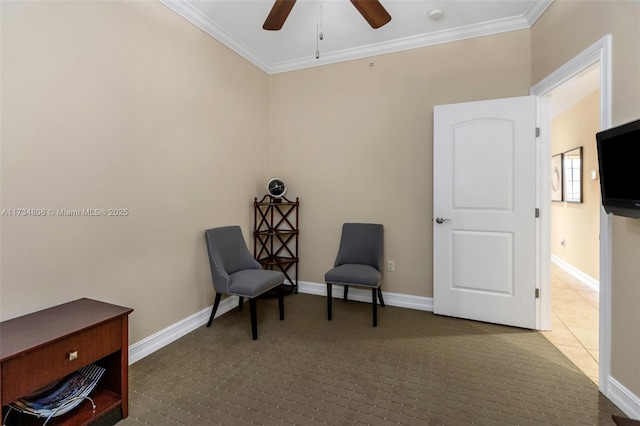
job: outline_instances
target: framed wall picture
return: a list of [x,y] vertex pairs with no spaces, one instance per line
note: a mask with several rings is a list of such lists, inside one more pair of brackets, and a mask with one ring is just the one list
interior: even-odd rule
[[551,201],[563,201],[563,153],[551,156]]
[[582,146],[563,153],[563,173],[564,177],[563,181],[564,195],[564,201],[575,203],[582,203],[582,175],[583,171],[582,156]]

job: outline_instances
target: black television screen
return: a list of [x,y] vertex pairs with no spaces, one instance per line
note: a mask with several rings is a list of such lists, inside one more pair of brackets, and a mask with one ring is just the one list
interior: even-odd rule
[[607,213],[634,218],[640,218],[640,119],[626,124],[596,133],[602,204]]

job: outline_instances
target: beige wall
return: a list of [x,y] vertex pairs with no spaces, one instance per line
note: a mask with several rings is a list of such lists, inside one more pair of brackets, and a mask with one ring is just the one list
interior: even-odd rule
[[274,171],[286,181],[292,194],[301,197],[300,275],[303,280],[324,283],[324,272],[332,267],[337,252],[342,223],[352,221],[377,222],[385,225],[385,259],[395,260],[396,272],[384,272],[384,291],[432,297],[432,119],[433,105],[526,95],[530,86],[530,32],[526,30],[424,48],[271,76],[269,80],[270,142],[270,162]]
[[91,297],[136,308],[131,319],[131,344],[212,305],[213,293],[203,237],[205,228],[234,223],[242,225],[247,238],[250,230],[253,194],[262,192],[266,179],[267,75],[157,2],[2,2],[2,131],[1,174],[2,208],[80,209],[85,208],[127,208],[128,217],[2,217],[1,318],[6,319],[76,298]]
[[387,257],[396,261],[397,271],[385,278],[385,290],[431,297],[432,105],[527,94],[530,83],[530,36],[526,30],[269,77],[157,2],[2,2],[2,107],[1,208],[75,209],[126,208],[130,213],[125,217],[2,217],[1,319],[6,319],[79,297],[91,297],[136,308],[131,318],[131,343],[138,341],[210,305],[213,295],[202,235],[205,228],[239,222],[249,237],[252,197],[263,194],[267,177],[279,174],[289,186],[288,195],[301,197],[301,280],[320,282],[335,258],[342,221],[376,221],[386,224]]
[[[552,123],[551,150],[552,156],[581,146],[583,150],[583,171],[582,175],[583,203],[553,202],[551,216],[551,253],[594,279],[599,281],[599,247],[600,193],[599,180],[591,180],[589,176],[590,170],[598,170],[595,134],[600,128],[600,91],[597,91],[554,118]],[[561,245],[562,236],[565,240],[565,245]]]
[[[613,44],[613,72],[612,114],[613,124],[617,125],[640,118],[640,1],[568,1],[556,0],[532,28],[532,84],[536,83],[607,34],[612,34]],[[612,334],[611,371],[614,378],[636,395],[640,395],[640,308],[640,220],[614,217],[612,236]]]

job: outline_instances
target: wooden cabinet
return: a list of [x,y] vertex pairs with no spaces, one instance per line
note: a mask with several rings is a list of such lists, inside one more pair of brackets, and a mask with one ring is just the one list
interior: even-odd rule
[[298,221],[299,200],[291,201],[284,197],[276,198],[265,195],[259,202],[257,198],[254,199],[254,256],[266,269],[279,270],[285,274],[285,285],[290,285],[293,291],[297,293],[298,289],[298,238],[299,234]]
[[[105,372],[90,396],[96,405],[95,412],[87,401],[68,413],[52,419],[47,425],[81,425],[88,424],[115,410],[120,411],[118,418],[128,417],[128,317],[132,309],[84,298],[0,323],[0,397],[3,419],[8,410],[7,404],[32,393],[92,363],[105,367]],[[7,418],[7,426],[14,424],[42,424],[43,420],[12,411]]]

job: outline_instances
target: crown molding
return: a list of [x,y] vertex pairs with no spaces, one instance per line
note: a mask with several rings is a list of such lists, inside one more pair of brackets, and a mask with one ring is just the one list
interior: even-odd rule
[[527,20],[523,15],[518,17],[502,19],[420,35],[407,37],[390,41],[324,54],[320,51],[320,58],[310,57],[298,60],[288,61],[273,64],[270,68],[269,73],[274,74],[357,59],[397,52],[478,37],[529,28],[530,26]]
[[221,28],[213,21],[203,14],[187,1],[183,0],[158,0],[164,5],[200,29],[226,46],[264,71],[269,73],[270,66],[267,60],[258,54],[228,32]]
[[426,34],[408,37],[324,54],[321,52],[319,60],[314,56],[288,61],[270,63],[263,57],[251,49],[228,32],[223,29],[185,0],[158,0],[163,4],[270,75],[369,57],[429,46],[518,30],[530,28],[554,0],[547,0],[535,1],[524,14],[520,16],[502,19]]
[[524,16],[529,24],[531,27],[537,20],[546,10],[551,4],[552,4],[553,0],[543,0],[541,1],[537,1],[533,2],[525,13]]

